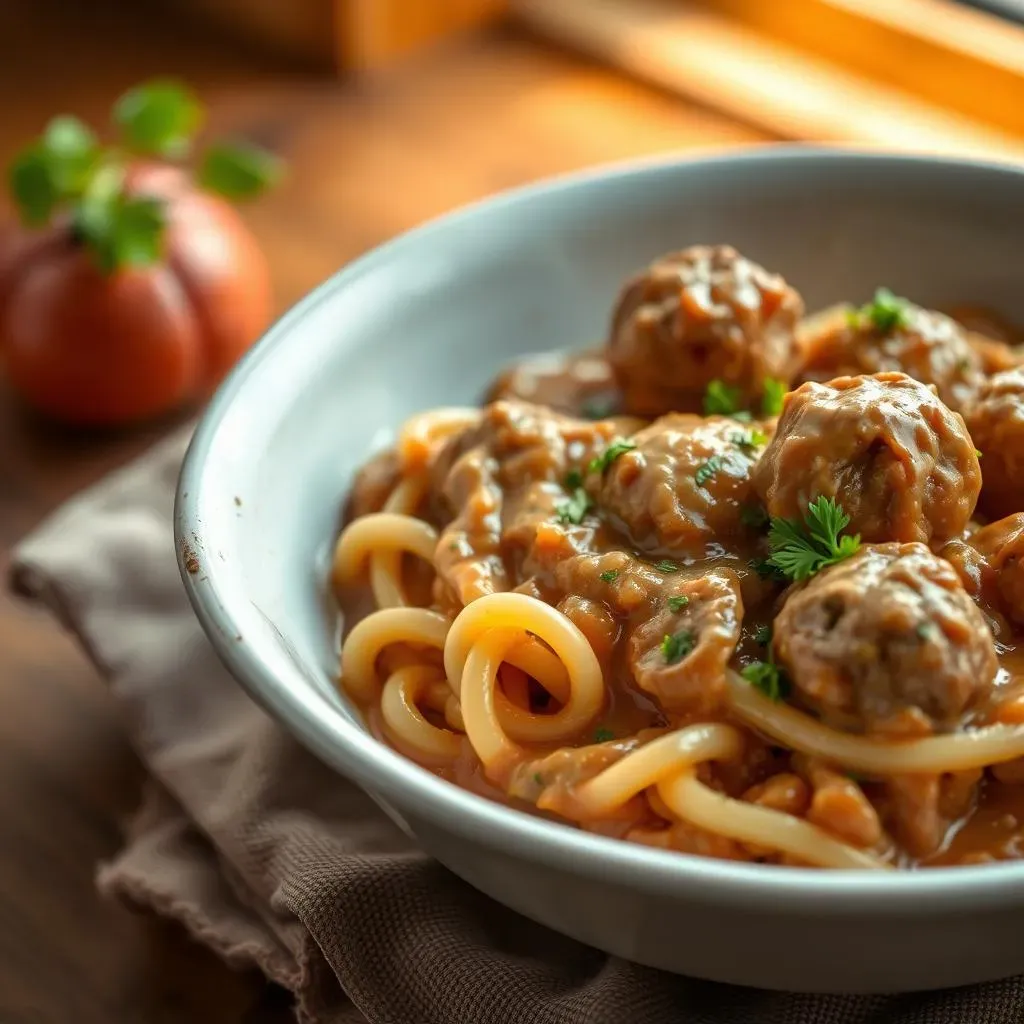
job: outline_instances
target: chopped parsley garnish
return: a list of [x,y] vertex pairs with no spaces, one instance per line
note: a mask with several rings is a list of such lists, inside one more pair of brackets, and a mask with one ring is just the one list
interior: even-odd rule
[[663,559],[656,563],[655,568],[659,571],[665,573],[673,573],[679,571],[679,566],[673,561],[667,559]]
[[766,433],[758,428],[751,428],[748,432],[736,433],[729,436],[729,441],[744,450],[752,450],[766,444],[768,439]]
[[690,631],[684,630],[673,634],[665,634],[661,643],[660,648],[666,664],[674,664],[692,652],[696,644],[695,635]]
[[779,415],[782,411],[784,400],[787,390],[785,382],[775,378],[769,377],[764,380],[764,387],[762,395],[762,415],[766,417],[774,417]]
[[755,558],[748,562],[749,567],[763,580],[786,580],[785,574],[767,559],[761,558]]
[[763,646],[767,646],[771,643],[772,637],[772,627],[768,625],[761,625],[757,630],[755,634],[755,640],[758,645]]
[[538,772],[533,775],[533,781],[538,785],[544,785],[544,779],[542,774]]
[[784,672],[771,661],[757,661],[748,665],[741,670],[742,677],[771,700],[778,702],[786,698],[790,691],[790,682]]
[[982,458],[983,454],[979,449],[975,448],[974,450],[977,458],[980,459]]
[[635,443],[619,438],[612,441],[602,453],[591,460],[588,466],[589,472],[605,473],[615,459],[627,452],[636,448]]
[[900,328],[907,328],[910,324],[910,314],[908,301],[895,295],[887,288],[881,287],[876,290],[873,300],[849,314],[849,321],[852,327],[871,327],[879,333],[886,334]]
[[604,743],[613,740],[615,737],[613,732],[609,729],[601,727],[597,729],[594,734],[594,743]]
[[607,583],[612,583],[618,578],[620,570],[612,569],[600,573],[600,579]]
[[704,414],[708,416],[717,415],[734,416],[741,411],[741,405],[742,393],[740,389],[726,384],[722,380],[714,379],[707,386],[703,400],[703,406]]
[[567,474],[564,481],[566,489],[571,491],[583,486],[583,475],[579,469],[572,469]]
[[559,503],[556,509],[558,522],[564,525],[582,523],[586,514],[592,506],[592,502],[587,492],[578,486],[569,498]]
[[671,612],[677,613],[687,606],[689,603],[689,597],[685,595],[669,596],[667,603]]
[[747,527],[752,529],[759,530],[768,524],[769,520],[768,514],[763,507],[758,503],[741,505],[739,512],[739,517],[742,524]]
[[768,562],[794,581],[806,580],[822,569],[841,561],[857,552],[860,546],[859,535],[841,535],[849,522],[849,517],[834,499],[819,497],[810,503],[803,524],[780,518],[772,518],[769,539],[772,552]]
[[722,457],[719,455],[713,455],[706,461],[697,467],[694,476],[696,484],[700,487],[704,487],[707,483],[718,471],[722,465]]

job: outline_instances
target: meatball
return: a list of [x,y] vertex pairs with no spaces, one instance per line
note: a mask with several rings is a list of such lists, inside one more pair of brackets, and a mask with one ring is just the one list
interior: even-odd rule
[[850,530],[867,541],[940,542],[961,534],[973,513],[981,485],[981,473],[975,447],[960,415],[949,410],[928,387],[901,373],[883,373],[870,376],[842,377],[825,384],[807,382],[788,396],[774,436],[752,471],[754,485],[771,516],[801,520],[810,501],[820,496],[835,498],[850,517]]
[[488,391],[486,401],[522,400],[560,412],[589,419],[603,419],[615,414],[621,401],[613,371],[604,353],[596,350],[577,353],[546,353],[517,362],[498,377]]
[[1018,513],[979,529],[969,538],[969,545],[983,557],[983,570],[981,574],[982,591],[994,591],[999,609],[1009,619],[1018,626],[1024,627],[1024,513]]
[[827,381],[835,377],[895,371],[902,372],[925,384],[934,385],[942,402],[960,411],[983,380],[983,364],[981,356],[958,323],[945,315],[890,296],[891,303],[881,306],[877,315],[872,316],[873,305],[858,312],[846,307],[826,316],[816,325],[801,332],[805,353],[805,361],[800,375],[802,380]]
[[783,278],[746,259],[729,246],[696,246],[663,256],[626,284],[613,315],[608,355],[623,393],[624,412],[653,417],[671,411],[700,412],[706,387],[715,378],[738,390],[745,407],[753,407],[761,397],[766,377],[790,381],[796,361],[795,329],[803,311],[803,301]]
[[796,700],[835,727],[855,732],[915,735],[954,730],[992,691],[998,667],[993,638],[985,619],[965,591],[955,569],[921,543],[864,546],[857,554],[827,569],[791,591],[774,623],[772,649],[776,661],[790,675]]
[[721,710],[725,692],[725,670],[739,640],[744,608],[738,578],[729,570],[717,570],[702,577],[681,581],[672,586],[674,601],[665,600],[656,613],[639,624],[629,637],[628,654],[630,668],[638,686],[655,697],[665,710],[678,714],[711,715]]
[[555,524],[561,507],[570,497],[566,479],[571,469],[586,462],[613,437],[615,426],[611,422],[582,422],[524,402],[501,401],[483,408],[479,422],[448,439],[431,466],[431,496],[436,517],[444,525],[434,557],[440,583],[464,605],[484,594],[510,589],[511,581],[507,556],[519,567],[530,558],[539,570],[548,567],[562,557],[573,552],[577,544],[569,532],[579,530],[588,535],[591,528],[581,524],[586,508],[564,526]]
[[691,414],[672,414],[659,419],[630,438],[635,447],[618,456],[602,474],[591,474],[587,482],[609,521],[628,534],[635,548],[650,553],[703,556],[711,545],[748,535],[752,539],[763,515],[751,482],[750,473],[767,439],[763,429],[725,417],[702,418]]
[[983,481],[980,502],[981,508],[991,517],[998,518],[1024,510],[1024,368],[1016,368],[994,375],[983,385],[965,411],[965,420],[974,443],[983,456]]

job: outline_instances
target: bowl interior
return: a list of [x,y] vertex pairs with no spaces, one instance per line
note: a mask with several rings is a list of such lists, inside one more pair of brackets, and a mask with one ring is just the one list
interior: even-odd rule
[[[1024,174],[1010,169],[913,159],[784,149],[722,159],[637,166],[566,179],[484,203],[400,239],[342,271],[276,325],[221,390],[199,430],[182,477],[178,503],[179,554],[185,544],[195,551],[203,572],[186,578],[195,605],[223,656],[263,702],[284,718],[324,757],[386,793],[396,780],[375,776],[382,764],[365,765],[351,746],[359,717],[334,688],[339,628],[323,585],[340,510],[353,473],[370,453],[388,444],[408,414],[440,405],[473,404],[501,366],[529,352],[576,347],[602,339],[622,278],[663,252],[698,242],[727,242],[784,276],[803,293],[810,310],[843,299],[865,300],[881,283],[926,305],[985,304],[1024,320],[1017,232],[1006,213],[1024,204]],[[406,780],[425,773],[403,762]]]

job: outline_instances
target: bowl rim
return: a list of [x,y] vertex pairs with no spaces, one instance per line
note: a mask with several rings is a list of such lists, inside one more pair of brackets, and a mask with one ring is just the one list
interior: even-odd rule
[[924,870],[880,872],[807,869],[723,861],[661,850],[585,832],[569,824],[544,819],[470,793],[420,767],[348,720],[296,672],[291,686],[282,681],[260,658],[259,628],[268,625],[254,606],[236,607],[221,599],[217,579],[232,570],[214,560],[202,577],[189,572],[184,561],[189,539],[197,536],[208,551],[218,546],[203,539],[211,531],[203,513],[205,495],[215,486],[203,469],[228,408],[244,398],[245,384],[268,354],[300,331],[308,314],[400,251],[489,210],[496,212],[541,197],[614,179],[641,183],[648,174],[706,172],[724,164],[795,162],[826,165],[857,163],[904,168],[938,168],[1012,177],[1024,191],[1024,167],[999,160],[879,152],[875,150],[782,143],[693,155],[684,151],[613,162],[544,179],[483,198],[432,219],[353,260],[321,283],[277,320],[228,375],[197,425],[180,471],[174,507],[175,547],[181,577],[195,614],[225,667],[256,701],[324,762],[391,803],[466,839],[558,869],[597,879],[616,879],[640,890],[759,910],[779,910],[812,916],[827,911],[859,917],[867,913],[936,915],[968,906],[975,909],[1014,905],[1008,894],[1023,890],[1024,862],[938,867]]

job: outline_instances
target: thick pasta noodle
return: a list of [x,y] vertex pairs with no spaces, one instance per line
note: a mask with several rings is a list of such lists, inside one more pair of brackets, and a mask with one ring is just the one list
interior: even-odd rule
[[[924,345],[968,352],[954,323],[912,306],[847,309],[799,322],[800,302],[787,285],[726,247],[694,248],[657,263],[622,294],[605,356],[622,389],[605,419],[584,419],[591,370],[574,379],[570,358],[502,378],[529,382],[562,412],[499,392],[484,409],[447,408],[414,415],[398,433],[388,491],[345,527],[335,547],[331,581],[343,610],[368,582],[376,609],[348,626],[341,653],[341,683],[390,745],[443,777],[589,829],[688,853],[795,866],[873,870],[1014,856],[1016,820],[1005,816],[1005,836],[972,838],[972,822],[1007,804],[1007,779],[1024,779],[1024,744],[1015,624],[1024,617],[1012,602],[1024,523],[986,526],[975,545],[970,520],[982,481],[963,419],[940,401],[964,403],[973,376],[933,382],[910,356]],[[907,372],[851,376],[799,388],[799,352],[811,369],[862,359],[877,336],[907,357]],[[746,375],[725,386],[693,353],[727,345]],[[778,420],[751,417],[776,375],[791,389]],[[884,473],[888,490],[844,490],[844,479],[869,479]],[[665,335],[650,335],[652,323],[682,302],[689,320],[665,320]],[[834,433],[856,418],[865,447]],[[658,353],[669,364],[654,378],[647,363]],[[897,452],[901,478],[886,470],[887,451]],[[717,305],[701,299],[714,286]]]

